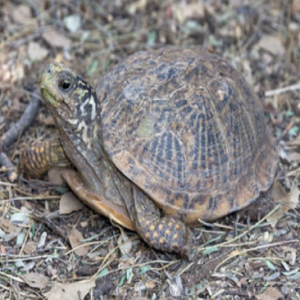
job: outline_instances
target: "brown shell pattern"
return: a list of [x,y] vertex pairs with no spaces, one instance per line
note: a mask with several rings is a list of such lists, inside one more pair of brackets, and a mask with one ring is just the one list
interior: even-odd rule
[[150,196],[166,215],[179,215],[184,222],[191,225],[197,222],[198,218],[205,220],[213,220],[245,206],[257,198],[260,192],[268,189],[273,181],[277,164],[278,156],[275,144],[266,127],[262,105],[252,89],[240,73],[224,60],[217,56],[196,50],[172,47],[150,52],[140,52],[131,56],[99,80],[96,88],[101,104],[102,133],[105,148],[114,163],[121,172]]

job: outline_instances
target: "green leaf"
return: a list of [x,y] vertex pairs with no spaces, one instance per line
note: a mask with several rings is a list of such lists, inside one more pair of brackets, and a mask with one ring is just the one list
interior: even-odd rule
[[284,115],[288,117],[293,117],[294,116],[294,112],[291,110],[287,110],[289,111],[284,112]]
[[31,232],[33,237],[35,237],[36,231],[36,224],[37,223],[33,222],[31,228]]
[[140,268],[140,270],[139,275],[143,275],[144,274],[151,269],[151,266],[147,265],[146,265]]
[[151,31],[148,36],[147,41],[147,45],[151,47],[152,46],[154,45],[155,41],[157,36],[156,31]]
[[65,194],[68,190],[68,189],[61,186],[57,186],[55,189],[58,193],[63,194]]
[[106,276],[109,271],[108,268],[104,268],[98,275],[98,279],[99,278]]
[[289,280],[293,280],[298,281],[300,278],[300,272],[299,272],[294,275],[289,277]]
[[125,275],[124,273],[120,279],[118,286],[123,286],[124,283],[126,278],[126,272]]
[[132,280],[134,275],[132,269],[133,268],[128,268],[126,272],[126,278],[128,283],[131,283]]
[[286,276],[290,276],[296,274],[299,270],[299,268],[297,268],[293,270],[288,272],[281,272]]
[[291,128],[288,132],[289,135],[293,136],[297,136],[299,132],[299,127],[297,126],[295,126]]
[[203,255],[208,255],[219,250],[220,249],[216,246],[214,246],[207,248],[203,253]]
[[90,77],[94,74],[98,67],[99,61],[97,60],[93,60],[91,64],[88,68],[87,71],[87,75]]
[[103,63],[103,70],[106,71],[109,67],[111,63],[110,59],[108,58],[106,58]]
[[277,268],[275,265],[268,260],[266,260],[266,263],[269,269],[272,270],[276,270]]
[[218,40],[212,35],[209,37],[209,44],[210,44],[215,47],[217,47],[221,45],[222,43]]

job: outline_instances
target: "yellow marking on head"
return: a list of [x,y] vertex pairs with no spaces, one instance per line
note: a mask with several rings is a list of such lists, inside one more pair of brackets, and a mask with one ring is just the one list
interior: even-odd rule
[[151,230],[149,231],[153,231],[155,228],[154,224],[153,226],[152,224],[149,229]]
[[148,219],[146,222],[146,225],[149,225],[150,223],[150,221]]
[[163,229],[163,225],[161,223],[158,227],[159,230],[162,230]]
[[171,232],[168,228],[165,233],[167,234],[165,235],[170,235],[171,233]]
[[179,230],[181,226],[178,224],[175,226],[176,231],[177,230]]
[[158,236],[158,232],[155,231],[153,235],[154,238],[157,238]]
[[149,233],[146,233],[145,236],[146,239],[149,239],[150,235]]
[[178,234],[175,234],[173,237],[173,239],[177,239],[178,238]]
[[165,222],[164,218],[161,222],[161,223],[165,224],[166,220]]
[[40,153],[43,153],[44,151],[44,147],[42,145],[39,150]]
[[170,221],[168,224],[168,225],[170,228],[173,224],[174,223]]

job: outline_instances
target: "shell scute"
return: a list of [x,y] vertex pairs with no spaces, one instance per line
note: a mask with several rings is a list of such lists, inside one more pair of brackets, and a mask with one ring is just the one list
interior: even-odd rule
[[267,190],[273,180],[277,164],[278,156],[274,142],[266,127],[261,103],[245,79],[225,61],[217,56],[198,51],[171,47],[166,49],[149,52],[140,52],[126,59],[122,64],[100,79],[97,88],[98,95],[106,94],[106,98],[102,98],[101,123],[104,146],[117,168],[128,178],[145,192],[168,215],[180,214],[185,222],[189,224],[195,223],[198,219],[212,220],[243,207],[256,199],[261,191]]

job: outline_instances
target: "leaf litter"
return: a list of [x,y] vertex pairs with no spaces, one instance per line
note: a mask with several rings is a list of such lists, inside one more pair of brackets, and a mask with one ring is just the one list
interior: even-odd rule
[[[96,299],[164,299],[170,297],[181,297],[187,299],[271,299],[280,298],[299,299],[300,262],[299,251],[300,214],[297,202],[299,195],[300,155],[299,67],[300,39],[299,0],[249,2],[241,0],[219,1],[155,1],[145,0],[132,1],[128,4],[121,1],[75,1],[71,3],[31,0],[23,3],[6,1],[0,4],[0,28],[3,34],[0,38],[0,129],[2,135],[18,120],[28,104],[30,93],[23,88],[37,83],[39,72],[47,62],[54,59],[68,64],[90,82],[130,54],[140,50],[160,47],[166,44],[202,46],[225,57],[246,76],[263,102],[267,121],[281,148],[278,175],[279,185],[274,184],[274,197],[293,206],[288,212],[279,211],[281,216],[249,224],[232,215],[211,224],[202,224],[193,230],[194,244],[197,253],[193,262],[182,261],[175,256],[150,249],[131,232],[111,226],[110,222],[87,208],[74,205],[63,182],[45,179],[37,181],[20,178],[16,185],[9,185],[5,171],[1,171],[0,196],[0,295],[10,293],[12,299],[26,299],[44,296],[48,299],[82,299],[87,295]],[[53,122],[43,104],[37,118],[29,129],[8,152],[10,158],[16,166],[21,150],[36,140],[57,137]],[[38,274],[49,279],[45,286],[36,286]],[[34,217],[37,211],[42,218]]]

